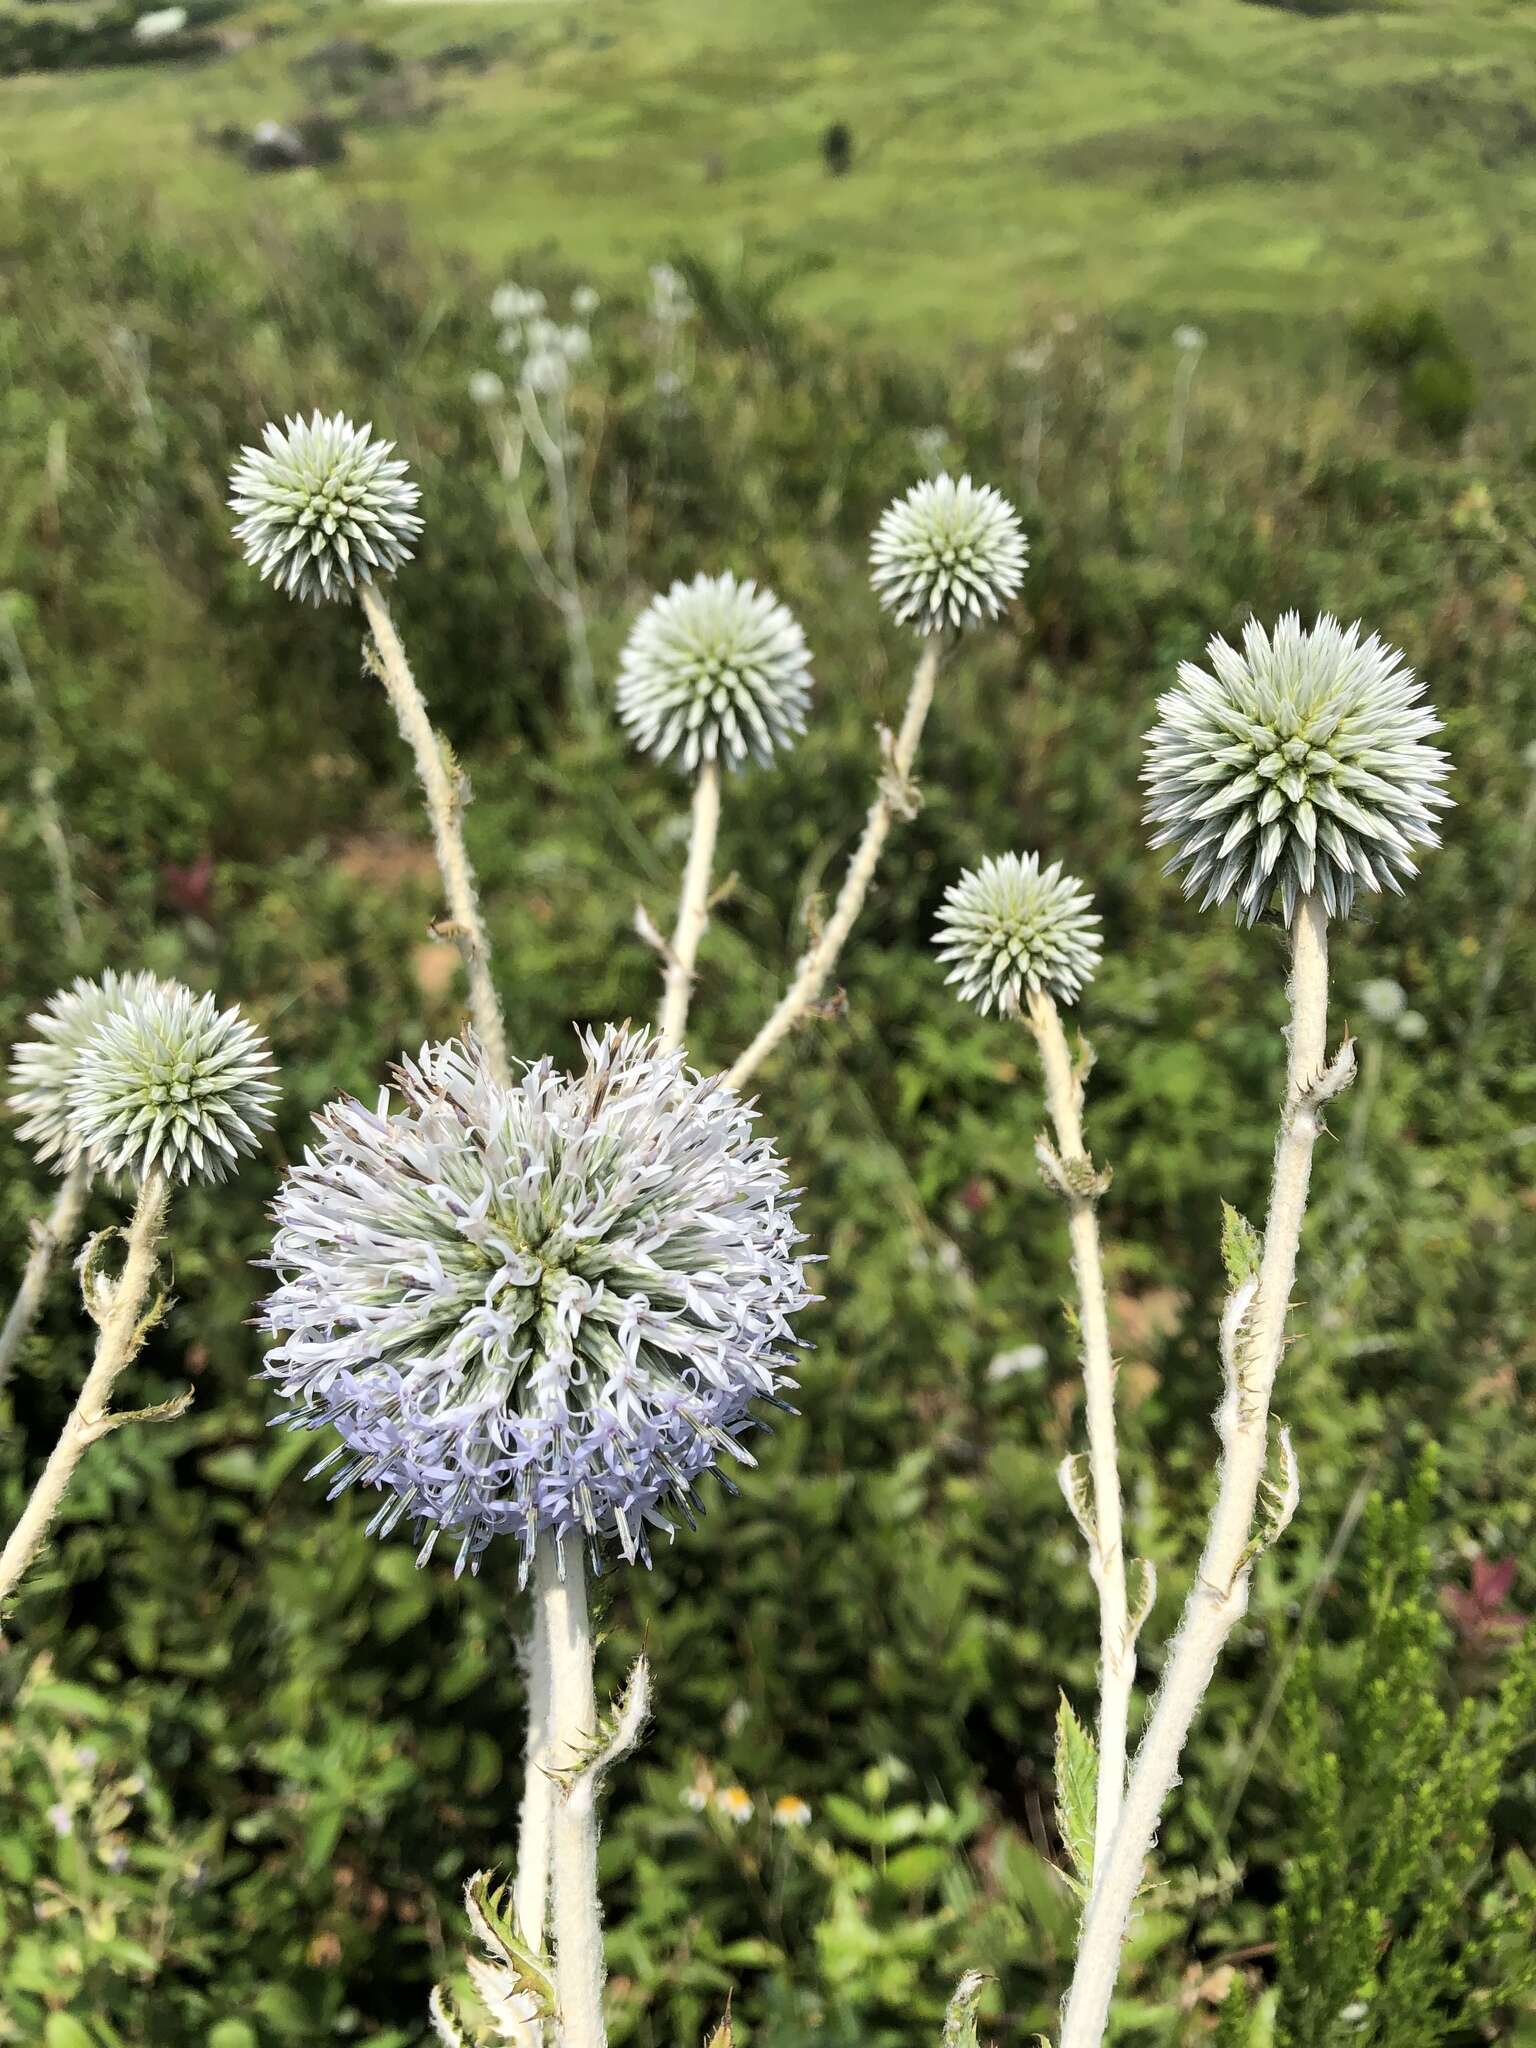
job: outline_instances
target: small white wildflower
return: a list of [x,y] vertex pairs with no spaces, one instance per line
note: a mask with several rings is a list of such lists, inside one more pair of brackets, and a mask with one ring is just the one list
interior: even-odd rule
[[1205,347],[1207,338],[1204,332],[1194,325],[1184,324],[1175,328],[1172,338],[1176,347],[1183,353],[1190,354],[1199,352]]
[[141,14],[134,22],[132,33],[134,40],[143,43],[158,42],[179,34],[187,27],[189,16],[186,8],[181,6],[169,6]]
[[570,365],[563,351],[556,347],[536,349],[529,354],[522,367],[520,381],[527,389],[541,396],[554,396],[564,391],[571,381]]
[[498,404],[506,394],[503,381],[494,371],[483,369],[471,374],[468,384],[469,395],[475,404],[486,407]]
[[21,1119],[17,1135],[32,1146],[37,1161],[63,1173],[75,1163],[82,1150],[76,1126],[77,1100],[73,1081],[81,1052],[102,1022],[166,984],[148,972],[122,976],[108,969],[97,982],[79,978],[28,1020],[39,1036],[16,1046],[11,1054],[9,1109]]
[[694,1813],[701,1813],[708,1809],[711,1796],[708,1786],[695,1782],[684,1788],[681,1797],[682,1803]]
[[872,584],[883,606],[922,634],[965,626],[984,616],[993,618],[1020,590],[1027,561],[1027,545],[1015,508],[994,488],[943,474],[922,482],[886,509],[875,530],[871,545]]
[[735,1825],[740,1826],[751,1820],[755,1811],[755,1805],[749,1793],[740,1784],[733,1784],[722,1789],[716,1796],[716,1808]]
[[255,1152],[260,1134],[272,1124],[271,1106],[277,1095],[272,1057],[265,1041],[234,1007],[220,1011],[211,995],[196,996],[180,984],[156,985],[107,1018],[84,1045],[73,1075],[76,1135],[94,1166],[140,1180],[157,1171],[178,1182],[224,1180],[240,1155]]
[[49,1806],[46,1810],[46,1816],[56,1836],[62,1839],[73,1835],[74,1825],[73,1816],[68,1806],[60,1801]]
[[806,1801],[797,1795],[785,1794],[775,1800],[771,1817],[775,1826],[787,1830],[803,1828],[809,1825],[812,1819],[812,1809]]
[[616,690],[617,715],[635,745],[659,760],[676,755],[686,770],[716,759],[738,768],[752,758],[763,763],[802,732],[811,689],[810,655],[803,632],[788,609],[769,591],[727,572],[717,578],[699,574],[691,583],[675,582],[664,596],[655,597],[637,619],[622,654]]
[[1441,788],[1450,767],[1443,751],[1425,742],[1440,725],[1399,651],[1325,616],[1307,630],[1293,611],[1269,634],[1253,619],[1244,630],[1241,652],[1217,636],[1207,646],[1211,673],[1189,661],[1180,666],[1178,687],[1160,698],[1143,771],[1153,847],[1173,846],[1169,872],[1184,868],[1184,894],[1201,896],[1201,908],[1235,897],[1240,921],[1253,924],[1278,893],[1287,925],[1303,895],[1317,893],[1330,917],[1348,916],[1358,887],[1400,892],[1401,878],[1415,874],[1414,848],[1439,844],[1434,815],[1451,801]]
[[1383,1024],[1396,1024],[1407,1007],[1406,993],[1398,982],[1389,978],[1378,978],[1363,983],[1360,992],[1361,1005],[1372,1022]]
[[584,284],[575,288],[571,297],[572,311],[582,320],[590,320],[601,304],[600,294],[590,285]]
[[1003,1384],[1016,1377],[1034,1374],[1045,1367],[1048,1356],[1046,1348],[1037,1343],[1026,1343],[996,1354],[990,1361],[986,1369],[986,1378],[990,1384]]
[[1429,1027],[1427,1019],[1420,1012],[1407,1009],[1397,1021],[1396,1030],[1398,1037],[1405,1043],[1418,1043],[1428,1034]]
[[1042,869],[1039,854],[1010,854],[988,858],[947,890],[939,914],[936,944],[939,958],[952,968],[946,978],[963,1000],[976,1002],[984,1015],[996,1004],[1003,1013],[1018,1010],[1025,990],[1046,993],[1060,1003],[1070,1004],[1096,971],[1102,945],[1091,895],[1057,863]]
[[585,361],[590,358],[592,351],[591,335],[587,327],[577,324],[568,324],[560,330],[560,347],[569,362],[573,364]]
[[511,326],[539,315],[545,311],[546,301],[541,292],[524,288],[514,283],[507,283],[497,289],[492,296],[490,307],[493,319],[500,325]]
[[393,443],[373,439],[371,425],[357,426],[340,413],[326,418],[317,410],[308,422],[296,416],[265,427],[263,448],[247,446],[230,477],[230,505],[241,516],[234,530],[249,563],[288,595],[315,602],[348,597],[357,586],[391,574],[410,557],[423,523],[413,510],[421,496],[403,461],[393,457]]

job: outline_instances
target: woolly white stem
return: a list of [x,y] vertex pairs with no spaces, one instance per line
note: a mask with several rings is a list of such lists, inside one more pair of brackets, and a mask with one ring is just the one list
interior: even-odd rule
[[462,791],[431,722],[385,600],[375,583],[361,586],[359,596],[378,657],[377,669],[403,736],[411,748],[423,788],[454,935],[467,969],[471,1016],[491,1073],[504,1082],[509,1078],[503,1018],[489,968],[489,951],[462,829]]
[[[595,1803],[581,1781],[554,1801],[552,1836],[553,1902],[556,1996],[560,2048],[606,2048],[603,2008],[604,1966],[596,1868],[597,1830]],[[593,1646],[582,1556],[578,1542],[567,1544],[562,1563],[551,1539],[541,1536],[534,1555],[535,1587],[548,1632],[550,1667],[550,1750],[556,1769],[569,1768],[590,1749],[598,1728],[593,1675]]]
[[89,1171],[83,1159],[71,1167],[60,1186],[46,1220],[33,1222],[31,1247],[17,1292],[0,1330],[0,1387],[8,1380],[21,1346],[36,1321],[54,1258],[61,1248],[72,1243],[82,1215],[89,1184]]
[[676,924],[667,961],[659,1030],[662,1049],[672,1052],[683,1043],[698,951],[709,920],[709,887],[720,813],[720,776],[717,762],[707,760],[700,768],[693,796],[691,834]]
[[1066,1187],[1071,1255],[1079,1309],[1093,1511],[1089,1561],[1099,1600],[1100,1642],[1099,1764],[1095,1833],[1095,1874],[1105,1862],[1124,1795],[1129,1704],[1136,1670],[1135,1640],[1128,1616],[1114,1400],[1116,1370],[1111,1345],[1095,1192],[1082,1129],[1083,1083],[1074,1068],[1057,1006],[1047,993],[1030,994],[1027,1017],[1041,1054],[1048,1108],[1063,1164],[1069,1169]]
[[77,893],[63,813],[57,799],[55,761],[60,750],[54,723],[39,696],[7,607],[0,605],[0,654],[4,655],[15,697],[32,728],[33,756],[29,781],[38,830],[52,870],[57,913],[67,949],[72,957],[81,954],[84,939],[77,908]]
[[551,1775],[550,1726],[551,1721],[549,1636],[544,1605],[536,1594],[533,1604],[533,1618],[526,1649],[526,1678],[528,1694],[525,1781],[520,1817],[514,1885],[514,1913],[520,1937],[536,1952],[544,1947],[547,1923],[554,1786]]
[[791,984],[753,1040],[726,1075],[729,1085],[738,1090],[817,1001],[862,907],[895,818],[908,813],[912,800],[910,779],[925,722],[930,708],[942,653],[938,635],[926,641],[911,684],[899,732],[892,743],[878,794],[868,813],[864,831],[827,924],[801,960]]
[[155,1172],[142,1185],[127,1236],[126,1258],[101,1321],[93,1362],[69,1416],[22,1513],[0,1555],[0,1611],[43,1546],[73,1473],[88,1445],[132,1417],[109,1413],[109,1403],[116,1380],[138,1352],[145,1331],[145,1303],[154,1273],[156,1252],[170,1192],[164,1176]]
[[1325,1074],[1327,982],[1327,919],[1319,899],[1308,896],[1298,908],[1293,928],[1288,1076],[1257,1288],[1248,1317],[1236,1334],[1231,1368],[1237,1378],[1219,1415],[1224,1451],[1218,1495],[1198,1573],[1168,1656],[1163,1679],[1134,1767],[1108,1859],[1095,1878],[1064,2013],[1061,2048],[1097,2048],[1104,2036],[1129,1915],[1187,1737],[1225,1642],[1247,1607],[1254,1516],[1265,1465],[1271,1392],[1281,1357],[1320,1114],[1316,1091]]

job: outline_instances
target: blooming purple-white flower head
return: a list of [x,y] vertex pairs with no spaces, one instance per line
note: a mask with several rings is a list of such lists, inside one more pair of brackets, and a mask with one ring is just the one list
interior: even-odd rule
[[660,760],[675,757],[686,770],[715,759],[736,768],[753,759],[763,763],[803,732],[811,688],[810,654],[803,632],[789,610],[769,591],[727,572],[717,578],[701,574],[653,599],[636,621],[621,657],[616,694],[617,715],[636,746]]
[[1090,894],[1057,863],[1043,869],[1038,853],[991,856],[945,891],[935,941],[939,957],[951,967],[946,980],[986,1015],[995,1004],[1005,1014],[1019,1010],[1025,991],[1047,994],[1059,1003],[1070,1004],[1096,971],[1102,944]]
[[63,1173],[76,1164],[82,1149],[77,1127],[76,1070],[83,1048],[105,1020],[167,985],[148,972],[123,976],[109,969],[97,980],[78,978],[28,1019],[38,1036],[12,1048],[8,1108],[21,1119],[17,1134],[32,1146],[37,1161]]
[[271,1106],[277,1097],[272,1056],[265,1040],[233,1006],[221,1011],[213,998],[172,983],[155,985],[119,1007],[100,1024],[82,1048],[71,1079],[76,1139],[94,1167],[141,1182],[157,1171],[173,1181],[222,1182],[243,1154],[253,1153],[272,1120]]
[[265,427],[262,447],[246,446],[230,477],[230,505],[241,516],[234,529],[249,563],[280,590],[306,601],[345,600],[360,586],[391,575],[410,557],[423,523],[414,510],[421,495],[390,442],[375,439],[370,425],[357,426],[340,413],[326,418],[317,410],[308,421],[296,416]]
[[995,618],[1021,587],[1028,556],[1026,540],[1014,507],[994,488],[943,474],[923,481],[885,510],[871,541],[872,584],[882,605],[921,634],[967,626],[984,617]]
[[770,1141],[754,1133],[754,1114],[720,1078],[702,1079],[640,1031],[582,1034],[583,1069],[568,1075],[543,1058],[506,1086],[492,1077],[474,1040],[429,1046],[397,1068],[399,1101],[333,1103],[317,1120],[319,1140],[280,1188],[270,1264],[279,1282],[262,1307],[262,1326],[278,1340],[265,1363],[295,1428],[334,1427],[342,1442],[315,1470],[339,1463],[332,1495],[357,1482],[389,1493],[370,1526],[385,1532],[407,1515],[426,1533],[423,1561],[444,1532],[458,1539],[458,1570],[503,1532],[520,1542],[525,1572],[540,1533],[648,1561],[652,1531],[671,1531],[670,1510],[693,1522],[696,1481],[726,1458],[752,1463],[743,1443],[757,1400],[781,1405],[795,1351],[789,1318],[810,1299],[784,1166]]
[[1184,870],[1184,894],[1201,896],[1201,908],[1235,897],[1239,920],[1252,925],[1277,896],[1287,925],[1301,897],[1316,893],[1330,917],[1349,915],[1357,889],[1400,891],[1401,880],[1416,873],[1414,850],[1439,844],[1435,815],[1451,802],[1442,787],[1450,768],[1446,754],[1427,740],[1441,728],[1419,682],[1396,648],[1325,616],[1308,630],[1292,611],[1270,633],[1250,619],[1238,650],[1216,636],[1206,649],[1210,668],[1181,663],[1178,687],[1159,698],[1157,723],[1147,737],[1144,776],[1153,847],[1172,846],[1171,871]]

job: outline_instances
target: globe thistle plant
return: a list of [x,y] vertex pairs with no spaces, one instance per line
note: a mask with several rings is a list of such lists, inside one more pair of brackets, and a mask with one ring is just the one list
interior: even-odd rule
[[220,1011],[211,995],[198,996],[179,984],[155,984],[121,1005],[101,1023],[83,1047],[73,1071],[74,1131],[78,1143],[97,1168],[142,1182],[157,1174],[173,1182],[222,1182],[242,1154],[252,1153],[272,1121],[271,1106],[277,1095],[272,1058],[265,1039],[233,1007]]
[[887,508],[874,531],[870,553],[873,586],[883,606],[899,620],[923,634],[968,626],[983,617],[996,618],[1004,604],[1019,593],[1028,557],[1027,543],[1014,507],[994,488],[943,474],[922,482]]
[[676,758],[688,770],[716,760],[736,768],[753,759],[763,763],[803,731],[811,687],[810,657],[804,634],[789,610],[771,592],[728,572],[716,578],[701,574],[653,599],[636,621],[622,655],[616,697],[618,716],[636,746],[658,759]]
[[1277,896],[1287,925],[1303,896],[1316,893],[1330,917],[1348,915],[1358,888],[1399,891],[1401,879],[1415,873],[1414,849],[1438,845],[1435,814],[1450,802],[1442,787],[1450,766],[1444,752],[1426,742],[1440,725],[1401,654],[1375,636],[1323,616],[1308,630],[1293,611],[1270,633],[1251,619],[1238,650],[1217,636],[1207,646],[1208,668],[1182,663],[1177,688],[1159,699],[1159,719],[1148,737],[1144,777],[1153,845],[1174,847],[1170,871],[1184,870],[1185,895],[1201,895],[1201,908],[1235,898],[1239,920],[1253,923]]
[[377,577],[390,577],[410,556],[423,524],[414,509],[421,495],[388,441],[374,439],[371,425],[357,426],[340,413],[326,418],[317,409],[308,422],[296,416],[266,427],[261,448],[247,446],[231,475],[229,504],[241,516],[234,530],[249,563],[288,595],[314,602],[344,599]]
[[99,980],[79,978],[28,1019],[38,1036],[15,1047],[11,1056],[9,1109],[21,1119],[17,1135],[31,1146],[38,1162],[62,1173],[72,1168],[82,1151],[77,1125],[78,1099],[74,1078],[83,1049],[103,1023],[167,985],[145,972],[124,976],[108,969]]
[[1102,947],[1091,895],[1057,863],[1043,869],[1038,853],[1010,853],[985,859],[977,869],[968,871],[945,893],[935,940],[940,959],[951,965],[947,981],[986,1015],[995,1004],[1003,1013],[1019,1010],[1025,991],[1047,994],[1060,1004],[1070,1004],[1096,971]]
[[544,1058],[507,1087],[494,1080],[474,1040],[429,1046],[397,1069],[400,1101],[335,1103],[318,1118],[319,1141],[280,1189],[271,1264],[280,1281],[263,1306],[263,1326],[278,1339],[265,1370],[291,1404],[282,1419],[306,1430],[334,1426],[343,1441],[315,1470],[341,1462],[332,1494],[358,1482],[390,1493],[370,1526],[384,1532],[407,1515],[427,1531],[423,1561],[444,1531],[459,1538],[459,1570],[503,1531],[521,1543],[525,1574],[540,1532],[648,1560],[652,1531],[670,1531],[665,1509],[693,1520],[696,1481],[726,1458],[744,1461],[755,1400],[780,1401],[793,1357],[790,1316],[809,1299],[784,1167],[771,1143],[753,1134],[753,1112],[719,1079],[702,1080],[643,1033],[623,1028],[582,1035],[585,1069],[568,1076]]

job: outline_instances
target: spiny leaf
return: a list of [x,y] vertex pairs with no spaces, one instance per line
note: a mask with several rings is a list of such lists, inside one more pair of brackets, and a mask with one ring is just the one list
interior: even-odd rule
[[1290,1524],[1300,1497],[1299,1469],[1289,1429],[1282,1423],[1278,1429],[1278,1443],[1267,1462],[1260,1489],[1257,1527],[1244,1552],[1240,1569],[1276,1544]]
[[643,1656],[635,1661],[611,1707],[600,1717],[595,1732],[553,1775],[570,1798],[592,1799],[608,1770],[637,1745],[650,1714],[651,1692],[649,1663]]
[[982,1989],[988,1980],[986,1973],[979,1971],[966,1972],[959,1981],[947,2007],[942,2038],[942,2048],[978,2048],[977,2010]]
[[1262,1256],[1262,1236],[1238,1209],[1223,1199],[1222,1205],[1221,1253],[1230,1288],[1237,1289],[1257,1274]]
[[[539,2017],[552,2017],[556,2008],[553,1971],[548,1958],[525,1941],[507,1909],[508,1887],[494,1887],[490,1872],[481,1870],[473,1875],[465,1887],[465,1903],[473,1932],[486,1953],[486,1962],[470,1956],[467,1963],[478,1993],[495,2021],[527,2027]],[[503,2038],[517,2040],[517,2034],[503,2034]]]
[[1090,1476],[1087,1459],[1082,1453],[1073,1453],[1064,1458],[1057,1469],[1058,1484],[1071,1513],[1092,1555],[1097,1556],[1098,1546],[1096,1526],[1094,1518]]
[[1056,1728],[1055,1763],[1058,1824],[1080,1885],[1086,1890],[1092,1878],[1098,1762],[1094,1740],[1080,1722],[1064,1693],[1060,1694]]
[[432,1991],[429,1998],[429,2015],[435,2035],[444,2048],[475,2048],[460,2017],[453,2008],[445,1987],[438,1985]]
[[734,2036],[730,2010],[728,2003],[725,2014],[709,2036],[704,2048],[734,2048]]

